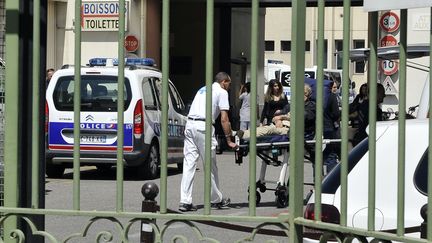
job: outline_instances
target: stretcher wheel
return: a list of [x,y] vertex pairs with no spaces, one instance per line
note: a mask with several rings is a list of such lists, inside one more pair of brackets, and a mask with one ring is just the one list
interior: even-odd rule
[[[261,200],[261,196],[259,192],[257,190],[256,193],[256,200],[255,198],[256,202],[256,206],[257,205],[259,204]],[[248,189],[248,200],[250,198],[250,194]]]
[[257,181],[256,184],[256,188],[259,189],[260,192],[264,193],[267,189],[265,183],[260,182],[262,181]]
[[257,190],[256,195],[256,205],[258,205],[259,204],[261,200],[261,196],[259,192]]
[[288,190],[286,186],[278,186],[278,187],[275,192],[275,198],[276,204],[278,208],[283,208],[288,206]]

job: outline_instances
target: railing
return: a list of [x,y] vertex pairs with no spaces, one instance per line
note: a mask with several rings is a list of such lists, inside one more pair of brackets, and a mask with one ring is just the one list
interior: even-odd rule
[[[64,242],[86,235],[88,229],[94,222],[106,218],[119,226],[120,240],[127,243],[130,225],[144,221],[149,224],[155,232],[155,242],[160,242],[167,228],[180,221],[195,229],[198,236],[203,237],[194,221],[198,222],[219,221],[227,223],[257,223],[256,230],[272,225],[276,226],[288,237],[290,242],[302,242],[303,226],[323,230],[322,241],[335,239],[345,242],[355,238],[364,243],[369,237],[384,240],[394,240],[408,242],[425,242],[427,241],[404,236],[403,214],[404,186],[403,172],[405,153],[404,135],[405,117],[399,118],[399,161],[400,171],[398,218],[397,234],[374,231],[375,171],[376,142],[372,139],[369,144],[369,182],[368,229],[360,229],[347,226],[348,125],[348,85],[343,85],[342,113],[341,200],[341,210],[340,225],[321,222],[321,183],[315,183],[315,220],[307,220],[303,218],[304,150],[304,103],[303,96],[305,60],[305,19],[306,1],[292,1],[292,80],[290,150],[290,155],[289,214],[282,214],[277,217],[256,216],[256,200],[249,200],[249,216],[212,215],[210,204],[210,149],[211,133],[206,133],[205,185],[204,211],[202,215],[178,214],[170,212],[167,207],[167,129],[162,129],[160,196],[160,209],[158,213],[128,212],[123,209],[123,149],[117,149],[116,198],[116,211],[92,211],[80,210],[80,180],[79,143],[75,142],[74,151],[73,176],[73,208],[66,210],[40,208],[38,191],[39,162],[36,156],[43,147],[37,143],[39,135],[38,130],[41,126],[38,103],[41,96],[39,92],[40,80],[39,46],[40,26],[34,23],[33,70],[33,115],[32,138],[34,142],[32,150],[35,155],[32,159],[32,208],[20,208],[18,196],[18,169],[17,138],[19,118],[17,112],[19,100],[17,80],[19,76],[18,66],[20,62],[18,54],[20,52],[18,24],[12,21],[19,19],[20,1],[7,1],[6,7],[8,12],[6,43],[8,66],[6,70],[6,112],[5,159],[6,164],[5,191],[5,206],[0,208],[0,212],[6,215],[0,219],[0,224],[4,224],[6,233],[16,239],[24,240],[23,232],[17,228],[17,217],[22,218],[27,222],[34,234],[40,234],[52,242],[59,242],[52,234],[44,231],[38,232],[29,215],[87,216],[92,218],[85,228],[83,233],[71,234]],[[162,127],[167,127],[168,107],[169,48],[169,20],[170,0],[162,0],[162,74],[163,78],[162,107]],[[251,127],[256,127],[258,48],[258,20],[259,0],[252,0],[251,69]],[[206,89],[211,91],[213,68],[214,0],[207,0],[206,53]],[[323,90],[324,16],[325,0],[319,0],[318,69],[317,113],[322,115],[323,99]],[[369,46],[371,50],[369,62],[369,83],[377,83],[377,12],[369,13],[370,29]],[[350,0],[344,0],[343,80],[349,80]],[[123,111],[124,59],[119,58],[118,74],[118,148],[122,148],[123,134]],[[250,144],[249,198],[256,198],[256,131],[252,129]],[[80,104],[80,68],[75,68],[74,113],[74,139],[79,142]],[[400,103],[399,110],[405,110],[406,58],[402,55],[400,65]],[[81,26],[75,24],[75,67],[79,67],[81,59]],[[369,103],[369,137],[376,137],[376,102]],[[120,0],[119,43],[123,42],[125,30],[125,0]],[[317,115],[317,136],[316,151],[322,151],[323,116]],[[405,53],[406,45],[406,10],[402,10],[401,53]],[[323,159],[321,152],[316,152],[316,181],[321,181]],[[40,0],[34,0],[34,22],[39,24],[40,14]],[[103,231],[98,234],[97,240],[109,240],[114,236],[110,233]],[[80,19],[81,0],[76,0],[75,5],[75,20]],[[207,92],[207,117],[211,118],[211,92]],[[375,102],[377,94],[376,86],[371,84],[370,99]],[[154,219],[167,221],[162,228],[153,223]],[[211,131],[211,119],[206,119],[206,130]],[[118,56],[124,57],[123,46],[119,45]],[[128,222],[123,224],[117,218],[128,218]],[[174,238],[187,241],[183,235]],[[432,182],[429,178],[429,190],[432,190]],[[4,241],[14,241],[5,236]],[[432,232],[432,226],[428,226],[428,232]],[[428,239],[432,241],[432,234],[428,234]],[[238,239],[239,243],[250,239]],[[256,234],[255,230],[250,238]]]

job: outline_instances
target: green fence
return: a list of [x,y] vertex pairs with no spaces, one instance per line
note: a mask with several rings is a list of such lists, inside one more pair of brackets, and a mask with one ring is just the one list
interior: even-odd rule
[[[7,18],[6,53],[7,66],[6,73],[6,94],[5,159],[5,205],[0,208],[0,212],[6,214],[0,220],[5,227],[6,235],[3,240],[7,242],[24,241],[24,234],[17,227],[17,218],[25,219],[34,234],[41,235],[51,242],[60,242],[49,232],[39,232],[31,220],[31,215],[57,215],[63,217],[73,217],[86,216],[92,218],[86,227],[90,227],[92,223],[101,219],[107,219],[119,224],[119,239],[124,242],[129,242],[130,226],[144,221],[149,223],[155,232],[155,242],[160,242],[165,232],[175,223],[185,222],[200,234],[198,222],[216,221],[239,225],[244,224],[254,224],[255,230],[250,233],[250,237],[232,240],[240,242],[252,240],[259,229],[275,226],[289,242],[299,242],[303,241],[304,227],[322,230],[321,241],[335,240],[346,242],[356,239],[362,242],[376,241],[428,242],[423,239],[412,238],[404,236],[403,216],[399,218],[397,233],[379,232],[374,230],[375,172],[375,162],[376,145],[374,141],[369,142],[370,165],[369,176],[369,218],[368,229],[347,227],[348,126],[348,85],[343,85],[342,112],[341,196],[340,225],[321,222],[321,183],[315,183],[315,220],[303,219],[304,171],[304,102],[303,98],[305,59],[304,55],[305,47],[306,1],[292,0],[292,81],[291,113],[289,195],[289,212],[275,217],[256,216],[256,200],[249,200],[249,213],[245,216],[219,215],[212,214],[210,203],[210,156],[205,157],[205,192],[204,209],[202,214],[178,214],[170,213],[167,207],[167,129],[162,129],[160,196],[160,210],[156,213],[128,212],[123,209],[123,150],[117,149],[116,193],[116,209],[111,211],[91,211],[81,210],[79,146],[76,142],[74,147],[73,188],[73,208],[66,210],[40,208],[38,191],[39,162],[36,154],[44,147],[37,143],[41,126],[38,102],[41,96],[39,92],[40,80],[39,42],[34,40],[33,53],[33,120],[31,137],[34,142],[32,148],[34,156],[32,160],[32,208],[19,208],[18,167],[19,156],[17,152],[20,118],[17,113],[19,98],[18,92],[19,64],[20,38],[18,28],[20,1],[11,0],[6,2]],[[162,128],[167,127],[168,108],[169,46],[169,12],[170,0],[162,0],[162,70],[163,78],[162,107]],[[256,127],[258,51],[258,20],[259,0],[251,0],[251,21],[252,25],[251,38],[251,127]],[[214,0],[207,0],[206,43],[206,82],[207,90],[211,90],[213,71]],[[377,38],[378,12],[369,13],[370,31],[369,83],[377,83]],[[318,94],[322,94],[323,81],[324,17],[325,0],[319,0],[318,65]],[[343,80],[349,80],[350,20],[350,1],[343,2],[344,10]],[[250,165],[249,178],[250,198],[256,198],[256,131],[252,129],[250,144]],[[79,142],[80,82],[80,68],[75,68],[75,78],[74,109],[75,113],[74,139]],[[118,142],[121,149],[123,138],[123,88],[120,88],[118,96]],[[79,67],[81,58],[81,26],[75,25],[75,67]],[[123,42],[125,35],[125,0],[120,0],[120,20],[119,43]],[[322,151],[323,116],[317,115],[316,151]],[[376,137],[376,102],[370,102],[370,137]],[[402,25],[400,47],[403,54],[406,49],[406,10],[402,10],[401,19]],[[405,119],[402,115],[399,120],[400,128],[400,144],[398,152],[404,159],[404,133]],[[317,152],[315,167],[317,177],[316,181],[321,181],[322,163],[322,153]],[[124,81],[124,58],[119,58],[119,71],[118,86],[123,87]],[[401,87],[405,86],[406,57],[400,57]],[[34,0],[34,20],[40,20],[40,1]],[[81,0],[76,0],[75,5],[75,20],[80,19]],[[323,95],[317,95],[317,114],[322,114]],[[38,40],[40,35],[40,26],[34,23],[33,39]],[[207,92],[207,117],[211,117],[210,112],[211,92]],[[371,85],[370,100],[376,100],[377,91],[375,85]],[[400,95],[400,110],[405,110],[405,96]],[[63,241],[68,242],[81,235],[71,232],[71,236]],[[123,46],[119,44],[118,57],[124,57]],[[403,202],[403,182],[398,187]],[[211,130],[211,120],[207,119],[206,124],[207,130]],[[211,134],[206,133],[206,144],[210,144]],[[154,219],[165,222],[163,226],[153,223]],[[403,215],[403,203],[400,203],[398,213]],[[128,219],[128,223],[120,223],[119,218]],[[105,232],[100,232],[99,237],[110,236]],[[206,154],[210,155],[210,146],[206,146]],[[399,163],[403,169],[404,160],[400,159]],[[432,232],[432,226],[428,225],[428,232]],[[399,90],[403,95],[405,88]],[[216,238],[208,241],[218,242]],[[432,233],[427,237],[432,240]]]

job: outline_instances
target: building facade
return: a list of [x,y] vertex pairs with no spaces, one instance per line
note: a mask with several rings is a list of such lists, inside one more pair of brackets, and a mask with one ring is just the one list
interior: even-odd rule
[[[281,60],[285,64],[290,65],[291,59],[291,8],[267,8],[265,20],[265,59]],[[330,7],[325,9],[324,52],[324,67],[330,69],[342,69],[342,56],[335,53],[342,50],[343,30],[343,7]],[[408,60],[407,75],[407,107],[418,105],[421,92],[429,74],[429,57]],[[391,61],[380,61],[379,75],[378,79],[386,88],[386,97],[383,104],[385,109],[390,108],[397,112],[399,101],[399,83],[398,60]],[[416,8],[408,10],[407,23],[407,44],[429,43],[430,35],[429,31],[430,25],[430,8]],[[379,11],[378,46],[398,45],[400,36],[400,10],[395,10]],[[363,7],[352,7],[350,23],[350,49],[363,48],[368,46],[368,13],[364,11]],[[310,7],[306,11],[306,40],[305,67],[314,67],[317,63],[318,9]],[[350,62],[349,76],[356,84],[357,91],[361,84],[366,83],[368,79],[367,72],[367,62]],[[422,71],[417,67],[428,67]]]
[[[265,31],[265,59],[281,60],[285,64],[290,65],[291,59],[291,8],[267,8]],[[335,53],[342,50],[343,30],[343,7],[331,7],[325,9],[324,38],[324,53],[325,51],[324,67],[330,69],[342,69],[342,59],[341,55],[335,55]],[[306,11],[306,20],[305,67],[314,67],[317,63],[317,58],[318,14],[318,9],[310,7]],[[368,17],[367,12],[363,12],[363,7],[353,7],[351,10],[352,15],[350,28],[351,48],[361,48],[366,47],[368,39],[368,28],[367,21]],[[364,63],[354,64],[350,74],[351,79],[357,83],[364,83]]]

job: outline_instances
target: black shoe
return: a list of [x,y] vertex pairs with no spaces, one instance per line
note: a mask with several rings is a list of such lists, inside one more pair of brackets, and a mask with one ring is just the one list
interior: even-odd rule
[[226,208],[230,205],[230,198],[224,198],[218,203],[211,203],[211,207],[215,209],[219,209]]
[[192,211],[197,211],[197,207],[192,204],[180,204],[179,209],[179,211],[183,212]]

